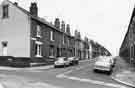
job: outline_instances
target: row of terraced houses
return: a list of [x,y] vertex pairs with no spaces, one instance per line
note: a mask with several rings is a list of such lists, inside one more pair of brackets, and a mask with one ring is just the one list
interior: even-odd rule
[[49,58],[53,58],[61,56],[67,56],[65,57],[75,56],[80,57],[80,59],[88,58],[88,50],[89,48],[87,44],[87,41],[82,40],[81,38],[80,31],[79,33],[76,29],[75,34],[75,36],[72,36],[70,32],[70,26],[69,24],[65,24],[63,20],[62,23],[59,18],[56,18],[54,22],[54,24],[48,22],[44,19],[39,17],[38,14],[38,10],[37,3],[33,2],[30,7],[30,11],[28,11],[20,7],[17,2],[13,3],[8,0],[4,0],[0,6],[0,41],[2,45],[1,44],[0,51],[1,49],[0,54],[2,55],[6,55],[18,57],[23,57],[42,58],[42,57]]
[[120,48],[119,55],[125,59],[128,63],[135,66],[135,7],[134,7],[131,17],[128,27],[128,28],[123,41]]
[[67,57],[75,56],[80,58],[81,59],[85,59],[90,57],[90,50],[93,49],[89,47],[90,43],[89,44],[89,40],[86,36],[86,38],[82,40],[81,38],[81,34],[76,29],[73,37],[70,32],[70,25],[64,23],[66,22],[62,21],[58,18],[55,19],[54,24],[51,23],[46,21],[45,19],[39,17],[38,14],[38,8],[37,3],[33,2],[30,6],[29,11],[26,10],[19,6],[17,2],[13,3],[12,2],[8,0],[4,0],[0,6],[0,40],[1,44],[0,49],[0,56],[5,56],[24,57],[28,57],[32,58],[33,61],[41,61],[45,59],[46,60],[54,60],[54,58],[62,56]]

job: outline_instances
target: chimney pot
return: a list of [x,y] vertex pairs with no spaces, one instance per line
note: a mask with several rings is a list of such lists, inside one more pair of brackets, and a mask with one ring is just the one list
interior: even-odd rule
[[14,5],[18,6],[18,3],[16,2],[14,2]]

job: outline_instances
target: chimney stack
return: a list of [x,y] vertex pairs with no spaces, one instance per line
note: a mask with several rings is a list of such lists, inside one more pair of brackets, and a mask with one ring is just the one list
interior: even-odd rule
[[66,28],[66,32],[69,36],[70,34],[70,26],[71,25],[67,24]]
[[30,14],[34,16],[38,16],[38,9],[37,4],[38,3],[34,2],[32,4],[31,2],[30,10]]
[[65,32],[65,23],[66,22],[62,21],[61,26],[61,31]]
[[55,26],[59,31],[60,27],[60,23],[59,18],[56,18],[54,24]]
[[18,6],[18,3],[16,2],[14,2],[14,5]]

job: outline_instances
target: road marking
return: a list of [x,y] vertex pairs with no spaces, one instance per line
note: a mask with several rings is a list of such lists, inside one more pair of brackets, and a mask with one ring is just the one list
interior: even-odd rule
[[126,88],[128,87],[118,84],[108,83],[101,81],[94,80],[81,78],[72,76],[69,76],[62,74],[55,76],[59,78],[64,78],[72,80],[76,80],[77,81],[90,83],[99,85],[111,87],[118,88]]
[[[57,78],[64,78],[72,80],[76,80],[77,81],[90,83],[99,85],[111,87],[118,88],[126,88],[128,87],[118,84],[109,83],[105,82],[96,80],[88,79],[81,78],[72,76],[68,76],[66,75],[70,73],[74,70],[71,70],[67,71],[61,74],[56,75]],[[74,69],[76,70],[80,70],[88,66],[89,65],[81,67]]]
[[34,83],[29,83],[27,84],[35,88],[61,88],[63,87],[53,85],[51,84],[41,82],[38,82]]

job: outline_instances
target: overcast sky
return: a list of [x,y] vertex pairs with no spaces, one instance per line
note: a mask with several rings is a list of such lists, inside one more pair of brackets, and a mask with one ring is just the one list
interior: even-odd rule
[[[85,36],[98,42],[104,46],[114,55],[116,55],[124,38],[125,32],[126,34],[127,29],[131,16],[134,7],[135,1],[135,0],[9,0],[13,2],[15,1],[18,2],[18,5],[28,10],[31,2],[35,1],[38,3],[39,11],[39,16],[42,17],[46,18],[49,21],[54,21],[55,17],[59,17],[62,20],[71,25],[72,31],[72,32],[76,29],[82,33],[80,34],[84,37]],[[2,0],[0,0],[1,3]]]

